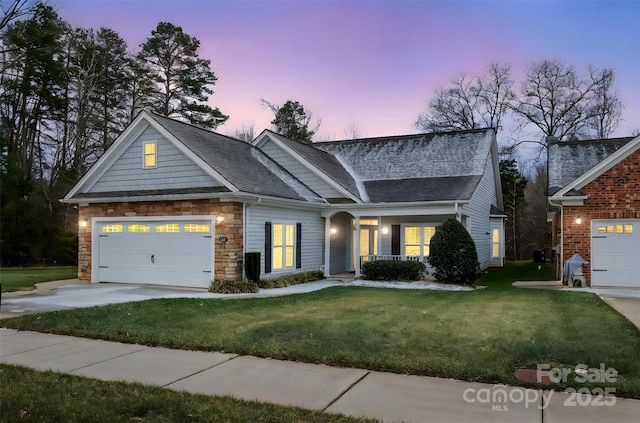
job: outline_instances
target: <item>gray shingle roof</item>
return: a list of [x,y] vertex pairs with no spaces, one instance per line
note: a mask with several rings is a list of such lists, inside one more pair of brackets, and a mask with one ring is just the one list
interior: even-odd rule
[[633,139],[633,137],[627,137],[623,138],[619,138],[592,140],[562,142],[550,143],[548,146],[548,195],[554,194],[591,169],[603,160]]
[[311,190],[261,151],[248,143],[162,116],[150,113],[149,115],[190,150],[239,190],[248,193],[300,200],[321,201],[316,193]]
[[[333,155],[351,170],[355,179],[362,182],[371,202],[412,201],[438,201],[464,199],[469,199],[485,170],[491,147],[494,141],[495,130],[485,129],[440,133],[422,134],[354,140],[314,143],[314,147],[321,149]],[[397,195],[397,199],[393,199],[393,194]]]
[[478,174],[471,176],[461,176],[405,179],[391,180],[364,181],[364,184],[369,196],[370,201],[376,203],[405,202],[424,201],[443,201],[466,200],[470,199],[481,178]]
[[330,177],[336,182],[357,198],[361,198],[355,181],[353,177],[340,163],[334,156],[318,148],[315,148],[318,144],[307,144],[287,138],[272,131],[268,131],[275,137],[316,167],[325,174]]

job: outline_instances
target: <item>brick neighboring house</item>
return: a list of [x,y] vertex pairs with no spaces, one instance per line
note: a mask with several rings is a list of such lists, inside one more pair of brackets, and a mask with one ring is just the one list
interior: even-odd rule
[[594,287],[623,287],[640,288],[640,136],[633,137],[580,141],[560,142],[553,140],[548,143],[548,191],[552,229],[553,245],[560,249],[561,264],[577,252],[589,263],[582,267],[588,285]]

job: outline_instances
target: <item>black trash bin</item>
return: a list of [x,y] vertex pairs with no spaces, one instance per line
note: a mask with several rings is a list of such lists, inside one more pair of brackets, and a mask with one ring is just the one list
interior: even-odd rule
[[544,250],[534,250],[533,253],[533,259],[534,263],[544,263],[545,261],[545,254]]

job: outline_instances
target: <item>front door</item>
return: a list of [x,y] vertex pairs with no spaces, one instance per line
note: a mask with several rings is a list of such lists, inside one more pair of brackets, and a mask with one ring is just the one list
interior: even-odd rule
[[360,232],[359,246],[360,248],[359,255],[356,255],[356,244],[355,240],[358,235],[354,229],[353,234],[353,254],[354,258],[353,263],[353,269],[355,269],[355,264],[358,257],[362,257],[362,261],[363,263],[369,260],[369,256],[378,254],[378,230],[377,226],[361,225]]

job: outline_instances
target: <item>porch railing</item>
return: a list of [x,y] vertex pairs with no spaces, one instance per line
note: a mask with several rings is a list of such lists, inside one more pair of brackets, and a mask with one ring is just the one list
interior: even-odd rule
[[361,255],[360,258],[360,269],[364,263],[370,261],[388,260],[399,261],[421,261],[426,265],[424,266],[430,267],[427,260],[428,256],[415,256],[393,255]]

